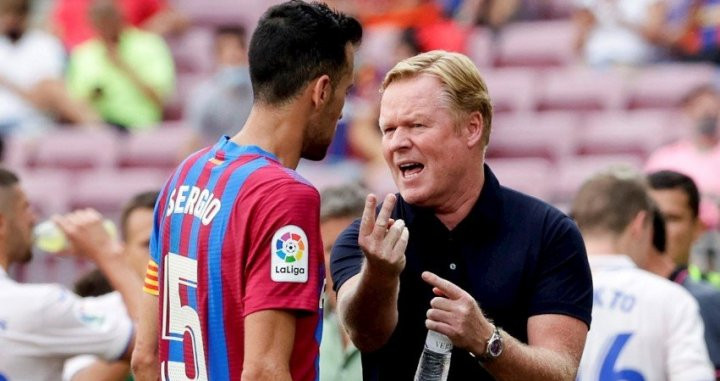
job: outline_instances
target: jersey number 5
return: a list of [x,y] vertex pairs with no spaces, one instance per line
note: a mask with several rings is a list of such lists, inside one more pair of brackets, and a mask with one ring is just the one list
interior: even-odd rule
[[[184,354],[184,361],[165,361],[161,366],[162,380],[178,381],[182,380],[203,381],[208,381],[204,347],[200,321],[197,311],[190,306],[186,300],[184,304],[181,295],[181,287],[185,287],[187,291],[191,289],[197,289],[197,260],[175,254],[169,253],[165,256],[164,271],[164,293],[163,304],[162,337],[165,340],[180,342],[183,348],[179,352]],[[183,350],[187,344],[192,349],[191,353]],[[171,350],[168,358],[173,358],[173,351]]]

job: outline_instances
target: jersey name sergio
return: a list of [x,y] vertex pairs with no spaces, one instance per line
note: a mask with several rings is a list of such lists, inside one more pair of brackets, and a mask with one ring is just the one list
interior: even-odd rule
[[184,214],[193,215],[198,218],[200,218],[203,225],[208,225],[221,209],[221,201],[215,197],[213,193],[206,189],[201,189],[195,186],[181,185],[183,186],[173,189],[168,200],[168,205],[166,209],[166,217],[174,213],[179,214]]

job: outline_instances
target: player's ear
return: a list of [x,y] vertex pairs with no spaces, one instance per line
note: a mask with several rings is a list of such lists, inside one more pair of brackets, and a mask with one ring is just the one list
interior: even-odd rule
[[318,108],[322,106],[327,102],[328,102],[332,93],[332,86],[329,75],[324,74],[312,81],[312,99],[314,107]]

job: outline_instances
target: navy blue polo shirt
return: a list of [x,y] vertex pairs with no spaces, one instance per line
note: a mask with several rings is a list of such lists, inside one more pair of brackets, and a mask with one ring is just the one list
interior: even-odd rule
[[[400,277],[399,312],[398,324],[387,344],[375,353],[362,353],[364,380],[412,380],[423,348],[427,332],[424,322],[433,296],[431,287],[421,279],[421,273],[427,270],[453,282],[474,296],[484,313],[500,327],[518,340],[527,343],[527,321],[530,316],[544,314],[569,315],[590,325],[592,304],[592,280],[583,240],[577,227],[571,219],[547,203],[502,186],[486,164],[484,185],[478,200],[467,217],[450,232],[431,210],[408,204],[399,196],[391,218],[404,220],[410,233],[406,254],[406,266]],[[338,237],[332,251],[331,269],[336,291],[350,278],[360,272],[364,256],[357,243],[360,220],[356,221]],[[456,348],[453,352],[449,380],[489,380],[493,379],[466,351]]]

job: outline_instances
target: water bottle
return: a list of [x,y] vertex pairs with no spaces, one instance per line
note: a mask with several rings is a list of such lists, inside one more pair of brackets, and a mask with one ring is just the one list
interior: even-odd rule
[[[56,224],[51,220],[47,220],[35,226],[33,233],[35,247],[45,252],[54,254],[68,249],[68,242],[64,234]],[[117,237],[117,230],[115,225],[111,220],[105,219],[103,222],[103,226],[108,234],[114,239]]]
[[414,379],[416,381],[443,381],[447,380],[451,359],[453,345],[450,339],[445,335],[429,330],[423,350]]

